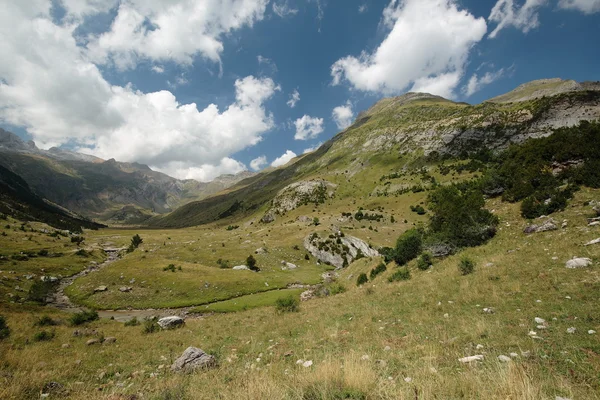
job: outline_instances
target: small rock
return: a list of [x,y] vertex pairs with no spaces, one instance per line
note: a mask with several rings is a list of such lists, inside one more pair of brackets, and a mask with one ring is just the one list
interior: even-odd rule
[[303,361],[302,366],[305,368],[311,367],[313,365],[313,361],[312,360],[308,360],[304,362]]
[[558,228],[552,218],[550,218],[540,225],[535,225],[537,224],[530,225],[525,228],[524,228],[523,232],[527,234],[544,232],[553,230],[557,230]]
[[233,270],[237,270],[235,271],[242,270],[250,270],[248,266],[244,265],[238,265],[240,266],[235,266],[231,269]]
[[100,292],[104,292],[108,290],[108,287],[104,285],[100,286],[99,286],[94,289],[94,293]]
[[449,318],[449,314],[447,313],[445,313],[443,317],[445,318]]
[[485,347],[481,344],[477,344],[476,347],[477,350],[480,350],[484,348]]
[[537,317],[535,317],[534,320],[536,324],[546,324],[546,321],[544,319]]
[[405,377],[404,380],[406,383],[410,383],[412,382],[412,378],[410,377]]
[[500,362],[504,362],[505,363],[510,362],[513,360],[509,357],[504,355],[500,355],[497,357]]
[[387,351],[385,352],[390,351],[391,351],[391,347],[389,346],[385,346],[384,351]]
[[157,323],[163,329],[172,329],[180,327],[184,325],[185,323],[184,319],[180,317],[176,316],[167,316],[169,317],[160,318]]
[[483,355],[476,355],[472,356],[469,356],[458,359],[459,362],[464,363],[468,363],[480,361],[483,361],[484,357]]
[[361,360],[364,361],[366,361],[370,359],[370,356],[365,354],[366,355],[361,356]]
[[592,264],[592,260],[589,258],[578,258],[576,257],[572,259],[567,261],[565,266],[567,267],[565,268],[571,269],[582,268],[590,266]]
[[513,352],[512,352],[508,355],[512,358],[517,358],[518,356],[518,354]]
[[66,343],[64,345],[63,343],[61,347],[64,348],[69,348],[70,346],[70,344]]
[[184,352],[171,366],[171,370],[175,372],[180,372],[187,373],[202,369],[212,368],[216,366],[216,360],[214,356],[206,354],[203,350],[193,347],[188,347]]
[[86,345],[90,345],[99,344],[101,340],[93,338],[95,339],[89,339],[86,343]]
[[130,292],[132,291],[132,287],[128,287],[124,286],[125,287],[120,287],[119,290],[121,292]]
[[300,300],[303,301],[307,301],[311,299],[315,296],[315,294],[313,290],[307,290],[303,292],[302,292],[300,296]]
[[567,328],[567,333],[572,334],[574,334],[576,332],[576,328],[574,327],[571,327]]
[[111,344],[116,342],[118,340],[114,337],[106,337],[103,342],[105,344]]
[[600,238],[593,240],[585,244],[585,246],[593,245],[596,244],[600,244]]
[[596,332],[595,330],[594,330],[588,330],[588,334],[592,335],[597,333]]
[[487,307],[483,309],[483,312],[486,313],[491,314],[495,313],[495,310],[494,309],[490,307]]
[[259,248],[255,250],[255,254],[259,255],[266,254],[268,252],[265,248],[261,247],[262,248]]

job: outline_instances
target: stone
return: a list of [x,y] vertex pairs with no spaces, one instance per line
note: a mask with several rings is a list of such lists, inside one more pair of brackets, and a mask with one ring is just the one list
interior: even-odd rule
[[65,343],[60,347],[65,348],[69,348],[70,346],[70,344],[66,343]]
[[511,362],[512,360],[511,358],[505,355],[500,355],[497,357],[499,361],[504,363]]
[[[310,253],[319,261],[326,264],[335,266],[338,270],[353,262],[361,254],[365,257],[376,257],[380,256],[379,252],[372,248],[365,242],[360,239],[349,236],[340,237],[339,235],[336,239],[320,238],[317,234],[313,234],[306,237],[304,241],[304,247]],[[335,246],[337,250],[329,248]],[[348,251],[343,250],[345,245]],[[345,258],[341,255],[345,252]]]
[[118,340],[114,337],[106,337],[103,342],[103,344],[111,344],[116,342]]
[[175,372],[189,373],[194,371],[216,367],[217,364],[214,356],[207,354],[201,349],[194,347],[188,347],[179,358],[175,360],[170,369]]
[[588,246],[596,244],[600,244],[600,238],[596,238],[598,239],[595,239],[585,244],[585,246]]
[[282,268],[280,269],[285,270],[293,270],[297,269],[297,265],[282,260],[281,262]]
[[576,332],[576,328],[574,327],[571,327],[567,328],[567,333],[572,334],[574,334]]
[[520,356],[516,353],[512,352],[508,355],[512,358],[516,358]]
[[300,296],[300,300],[303,301],[307,301],[313,298],[314,298],[315,294],[313,290],[307,290],[303,292],[302,292]]
[[490,307],[487,307],[483,309],[483,312],[486,313],[491,314],[495,313],[495,310],[494,309]]
[[593,221],[589,223],[588,226],[600,226],[600,221]]
[[247,267],[249,266],[243,265],[238,265],[240,266],[235,266],[231,269],[234,270],[238,271],[241,270],[251,270]]
[[594,330],[588,330],[588,334],[592,335],[597,333],[596,332],[595,330]]
[[391,351],[391,347],[389,346],[385,346],[384,351],[387,351],[385,352],[390,351]]
[[477,344],[476,347],[477,350],[480,350],[484,348],[485,347],[481,344]]
[[259,248],[255,250],[255,254],[259,255],[266,254],[268,252],[265,248],[261,247],[262,248]]
[[273,211],[269,210],[261,219],[260,222],[267,224],[270,223],[274,222],[276,218],[275,219],[275,215]]
[[305,368],[311,367],[313,365],[313,361],[312,360],[308,360],[304,362],[303,361],[302,366]]
[[576,257],[572,259],[567,261],[565,266],[567,267],[565,268],[571,269],[582,268],[590,266],[592,264],[592,260],[589,258],[578,258]]
[[163,329],[174,329],[183,326],[185,323],[184,319],[180,317],[176,316],[167,316],[169,317],[164,317],[159,319],[157,322],[159,326]]
[[480,361],[483,361],[484,357],[483,355],[475,355],[473,356],[469,356],[461,358],[458,359],[459,362],[464,363],[468,363]]
[[108,287],[104,285],[100,286],[99,286],[94,289],[94,293],[100,292],[104,292],[108,290]]
[[121,292],[130,292],[132,291],[132,287],[127,287],[123,286],[125,287],[120,287],[119,290]]
[[94,339],[89,339],[86,343],[86,345],[90,345],[99,344],[100,342],[100,340],[96,338],[92,338]]
[[555,230],[559,229],[552,218],[550,218],[540,225],[533,224],[528,226],[524,228],[523,232],[527,234],[537,233]]
[[547,322],[543,319],[538,317],[535,317],[534,320],[536,324],[538,324],[545,325],[546,323]]

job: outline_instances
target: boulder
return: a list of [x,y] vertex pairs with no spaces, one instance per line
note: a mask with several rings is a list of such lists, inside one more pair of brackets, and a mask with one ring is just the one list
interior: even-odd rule
[[326,264],[335,266],[337,269],[341,269],[361,256],[366,257],[376,257],[380,256],[379,252],[373,249],[365,242],[355,237],[348,236],[344,236],[340,233],[334,238],[320,238],[318,234],[314,233],[305,238],[304,243],[305,249],[321,262]]
[[454,252],[454,248],[447,244],[441,243],[437,243],[439,244],[434,244],[427,247],[426,249],[430,254],[431,252],[432,256],[438,258],[445,257],[452,254]]
[[297,269],[297,267],[296,265],[285,261],[281,261],[282,268],[280,269],[285,270],[293,270]]
[[96,338],[92,339],[89,339],[86,343],[86,345],[90,345],[99,344],[100,342],[100,340]]
[[312,180],[310,181],[301,181],[290,184],[277,193],[272,202],[272,208],[266,213],[273,213],[282,215],[299,207],[302,205],[311,203],[316,204],[323,203],[334,196],[337,185],[324,180]]
[[198,370],[216,367],[217,364],[214,356],[206,354],[203,350],[195,347],[188,347],[180,357],[175,360],[170,369],[175,372],[189,373]]
[[183,326],[185,323],[184,319],[180,317],[176,316],[167,316],[169,317],[164,317],[159,319],[157,322],[159,326],[163,329],[174,329]]
[[275,221],[275,214],[273,211],[270,210],[261,218],[260,222],[267,224]]
[[255,254],[259,255],[266,254],[268,252],[265,248],[261,247],[262,248],[259,248],[255,250]]
[[231,269],[234,270],[238,271],[241,270],[251,270],[245,265],[238,265],[240,266],[235,266]]
[[483,361],[484,357],[483,355],[475,355],[473,356],[464,357],[457,360],[460,362],[463,363],[469,363],[479,361]]
[[119,290],[121,292],[130,292],[132,291],[132,287],[127,287],[123,286],[125,287],[120,287]]
[[100,285],[102,286],[99,286],[94,289],[94,293],[100,292],[104,292],[108,290],[108,287],[104,285]]
[[592,265],[592,260],[588,258],[578,258],[576,257],[572,259],[567,261],[565,266],[570,269],[583,268]]
[[544,222],[540,225],[534,224],[528,226],[524,228],[523,232],[527,234],[538,233],[548,231],[557,230],[558,228],[555,222],[551,217]]
[[595,239],[585,244],[585,246],[593,245],[596,244],[600,244],[600,238],[596,238],[598,239]]
[[104,339],[103,344],[111,344],[116,342],[118,340],[114,337],[107,337],[105,338]]

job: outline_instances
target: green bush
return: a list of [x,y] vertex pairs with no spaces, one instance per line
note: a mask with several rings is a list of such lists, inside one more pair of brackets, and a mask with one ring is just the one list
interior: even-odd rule
[[410,206],[411,211],[417,213],[418,215],[422,215],[426,214],[426,210],[420,205],[416,205],[418,206]]
[[38,280],[33,283],[28,292],[27,299],[34,302],[41,304],[45,304],[48,297],[54,290],[58,284],[58,282],[51,282],[48,280],[46,281]]
[[71,238],[71,242],[76,244],[78,246],[82,244],[84,242],[85,238],[81,236],[72,236]]
[[431,254],[427,253],[423,253],[418,259],[417,262],[417,268],[421,270],[426,270],[430,268],[433,263]]
[[281,313],[286,312],[299,312],[299,301],[296,297],[292,296],[283,297],[276,300],[275,306],[277,311]]
[[470,259],[465,257],[460,260],[458,267],[461,274],[462,276],[467,275],[473,273],[475,268],[475,263],[471,260]]
[[388,278],[389,283],[390,282],[403,281],[408,280],[411,278],[409,269],[405,267],[401,268],[399,268],[395,273]]
[[134,251],[136,249],[143,243],[143,239],[138,235],[140,234],[137,234],[132,237],[130,245],[127,249],[127,252],[130,253]]
[[158,325],[157,319],[158,318],[155,317],[151,318],[147,318],[144,320],[143,333],[145,334],[149,334],[157,332],[161,330],[160,325]]
[[394,261],[400,266],[404,265],[419,255],[422,250],[422,240],[421,233],[415,229],[411,229],[400,236],[397,241],[394,253]]
[[168,266],[163,268],[163,271],[168,271],[175,272],[176,268],[174,264],[169,264]]
[[256,259],[252,256],[254,255],[249,255],[246,260],[246,264],[250,270],[257,272],[261,270],[258,268]]
[[217,265],[222,269],[226,269],[230,267],[229,262],[228,260],[224,260],[220,258],[217,261]]
[[99,319],[99,315],[98,314],[95,310],[90,310],[92,311],[85,311],[79,312],[74,314],[70,317],[69,322],[72,326],[76,326]]
[[370,279],[372,280],[378,275],[386,271],[387,269],[386,265],[382,262],[376,267],[371,270],[370,275]]
[[52,340],[55,336],[55,332],[53,331],[47,331],[43,330],[34,334],[33,339],[35,342],[48,341]]
[[41,327],[46,326],[54,326],[58,324],[58,322],[54,320],[50,317],[46,315],[43,316],[38,318],[34,324],[34,326],[37,326]]
[[360,286],[368,282],[368,278],[366,274],[364,273],[362,273],[358,276],[357,281],[357,286]]
[[140,325],[140,323],[138,319],[134,315],[134,317],[130,319],[124,323],[124,326],[136,326]]
[[343,293],[347,291],[346,287],[339,283],[334,283],[329,286],[329,290],[331,295],[335,295]]
[[5,318],[1,315],[0,316],[0,340],[7,338],[10,334],[10,330],[6,322]]

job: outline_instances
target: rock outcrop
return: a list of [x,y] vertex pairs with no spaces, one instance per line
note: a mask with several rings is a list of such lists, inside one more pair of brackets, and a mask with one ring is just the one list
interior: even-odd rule
[[174,361],[170,369],[175,372],[190,373],[199,370],[216,367],[217,363],[215,357],[206,353],[201,349],[194,347],[188,347],[180,357]]
[[271,222],[275,220],[275,215],[282,215],[297,208],[302,205],[309,204],[322,204],[328,199],[334,196],[336,185],[324,180],[312,180],[310,181],[303,181],[292,183],[279,191],[272,201],[271,207],[262,218],[261,221],[265,223]]
[[321,238],[316,232],[305,238],[304,243],[305,249],[321,262],[334,266],[338,269],[345,267],[357,259],[364,257],[375,257],[380,256],[379,252],[373,249],[365,242],[355,237],[347,236],[340,232],[338,232],[326,238]]
[[527,234],[544,232],[547,231],[557,230],[559,228],[558,227],[555,222],[552,218],[549,218],[541,224],[540,225],[534,224],[530,225],[525,228],[524,228],[523,232]]
[[180,317],[176,316],[167,316],[169,317],[160,318],[157,322],[159,326],[163,329],[174,329],[183,326],[185,323],[184,319]]

